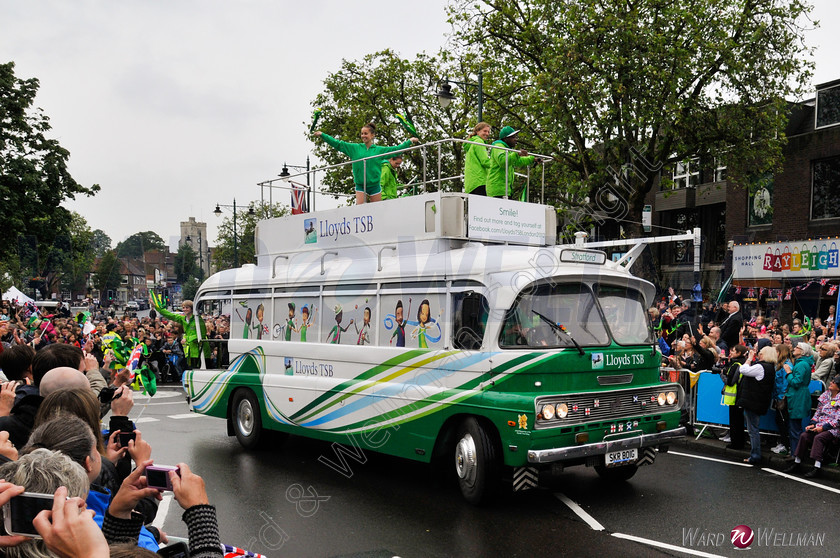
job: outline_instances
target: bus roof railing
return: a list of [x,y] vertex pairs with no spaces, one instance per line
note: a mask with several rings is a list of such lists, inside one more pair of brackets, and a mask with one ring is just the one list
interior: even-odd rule
[[[457,138],[448,138],[413,146],[388,154],[381,154],[317,168],[259,182],[261,202],[265,203],[267,190],[269,203],[274,203],[273,195],[274,190],[305,191],[306,195],[313,194],[310,211],[315,211],[315,195],[338,197],[356,195],[353,193],[347,194],[320,188],[317,179],[331,170],[351,166],[355,163],[362,162],[365,170],[364,177],[367,178],[366,168],[368,161],[377,160],[371,164],[378,164],[384,158],[392,157],[397,153],[402,154],[419,151],[422,163],[419,169],[419,182],[415,184],[422,193],[428,191],[429,185],[439,190],[443,188],[444,183],[451,183],[463,178],[463,174],[452,176],[442,176],[443,147],[448,144],[462,143],[475,145],[493,150],[517,153],[522,150],[475,142]],[[545,195],[545,164],[553,160],[550,156],[529,152],[541,164],[540,185],[540,203],[544,203]],[[525,174],[515,173],[515,176],[525,177],[525,196],[530,195],[531,170],[529,165]],[[510,190],[507,180],[508,172],[506,156],[505,189],[504,199],[509,198]],[[436,150],[436,165],[429,162],[429,152]]]

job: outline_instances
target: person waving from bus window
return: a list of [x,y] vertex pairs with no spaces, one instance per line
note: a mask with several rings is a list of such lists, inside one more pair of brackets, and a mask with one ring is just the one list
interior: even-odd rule
[[483,195],[487,195],[486,187],[489,168],[490,168],[490,159],[486,147],[475,145],[477,143],[487,143],[490,137],[491,131],[490,125],[486,122],[479,122],[474,129],[473,136],[468,141],[473,143],[466,143],[464,148],[465,154],[464,179],[464,190],[466,194]]
[[361,161],[359,160],[377,155],[383,155],[408,148],[413,144],[420,143],[417,138],[413,137],[397,146],[381,146],[374,144],[375,132],[375,124],[369,123],[361,128],[360,135],[362,143],[351,143],[338,140],[320,131],[314,132],[315,137],[323,139],[328,145],[350,157],[353,161],[352,170],[356,194],[356,204],[364,204],[368,196],[371,202],[381,201],[382,197],[380,179],[381,181],[381,163],[384,158]]
[[198,339],[198,331],[200,331],[202,339],[206,339],[206,327],[204,321],[198,316],[193,314],[193,303],[190,299],[182,302],[183,314],[174,313],[157,304],[156,297],[150,295],[150,302],[162,316],[180,325],[184,333],[184,353],[186,362],[189,369],[200,368],[200,349]]
[[[515,168],[524,167],[532,164],[535,160],[534,156],[529,156],[527,150],[520,150],[516,152],[512,152],[505,149],[492,149],[490,156],[490,165],[487,178],[487,196],[498,197],[510,196],[514,180]],[[516,147],[518,131],[510,126],[506,126],[501,129],[498,139],[491,145],[511,149]]]

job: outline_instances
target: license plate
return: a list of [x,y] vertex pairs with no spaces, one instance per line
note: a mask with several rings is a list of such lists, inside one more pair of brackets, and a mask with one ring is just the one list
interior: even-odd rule
[[638,449],[635,448],[629,449],[605,453],[605,466],[618,466],[630,464],[634,462],[638,459]]

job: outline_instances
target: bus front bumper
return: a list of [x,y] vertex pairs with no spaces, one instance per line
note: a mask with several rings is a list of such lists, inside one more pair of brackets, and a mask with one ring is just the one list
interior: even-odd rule
[[641,448],[666,444],[684,437],[686,430],[684,426],[675,429],[649,434],[644,434],[612,440],[604,440],[600,442],[569,447],[541,450],[528,450],[528,463],[547,463],[570,460],[605,454],[626,449]]

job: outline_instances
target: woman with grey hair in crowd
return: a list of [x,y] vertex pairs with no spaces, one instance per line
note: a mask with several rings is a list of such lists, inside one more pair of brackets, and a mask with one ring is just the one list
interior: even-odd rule
[[830,342],[822,342],[817,349],[817,357],[815,361],[815,367],[814,371],[811,375],[811,380],[819,380],[828,385],[829,380],[834,374],[834,357],[836,350],[836,346]]
[[[6,547],[4,556],[11,558],[52,558],[65,555],[66,547],[60,546],[52,547],[55,540],[54,534],[49,527],[64,522],[65,518],[61,512],[77,512],[84,508],[84,499],[87,495],[89,482],[84,470],[80,465],[63,453],[39,448],[21,456],[17,461],[11,461],[0,466],[0,477],[7,481],[0,486],[0,499],[4,500],[18,495],[24,491],[32,493],[54,494],[60,507],[64,501],[65,509],[59,510],[54,506],[52,514],[39,513],[40,521],[33,522],[45,540],[25,539],[16,537],[3,542],[15,545]],[[90,532],[89,520],[85,532],[91,537],[84,551],[77,554],[91,557],[108,556],[105,538]],[[55,548],[58,552],[53,552],[50,547]],[[45,525],[44,520],[51,522]]]
[[812,349],[808,343],[801,342],[794,345],[793,350],[794,363],[792,367],[786,364],[784,365],[788,386],[786,392],[786,397],[789,413],[789,432],[791,447],[791,454],[795,454],[797,444],[805,425],[810,420],[811,398],[809,387],[811,379],[811,370],[814,364]]

